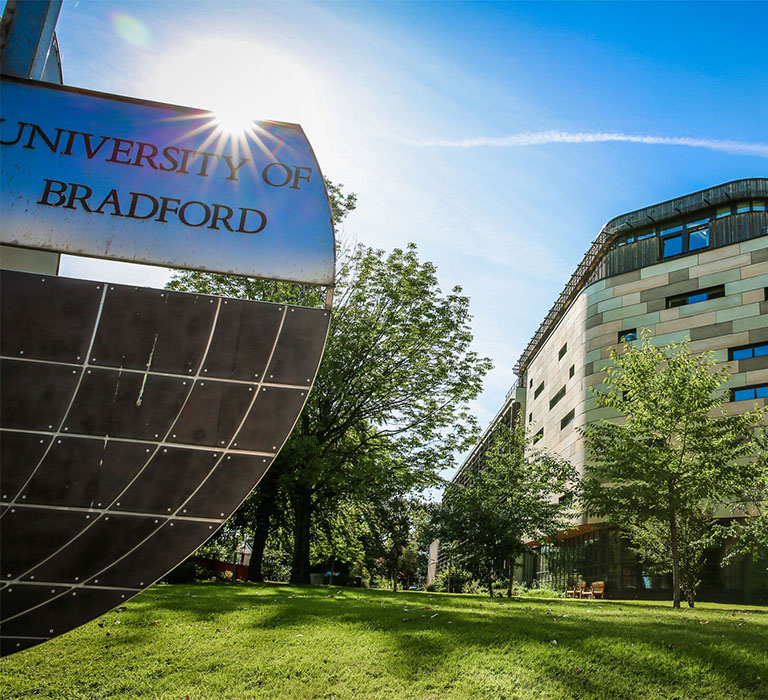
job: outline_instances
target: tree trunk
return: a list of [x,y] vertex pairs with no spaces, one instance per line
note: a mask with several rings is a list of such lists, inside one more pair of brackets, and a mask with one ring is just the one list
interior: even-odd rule
[[270,519],[268,516],[265,522],[259,523],[254,532],[251,557],[246,578],[250,581],[259,582],[263,582],[264,580],[262,569],[264,549],[269,535],[269,529]]
[[292,566],[290,584],[309,584],[310,533],[311,513],[312,506],[311,501],[311,495],[309,491],[297,491],[291,498],[294,514],[294,542]]
[[679,559],[676,516],[673,511],[670,517],[670,534],[672,555],[673,601],[673,608],[680,609],[680,582]]
[[514,569],[515,569],[512,557],[510,556],[508,560],[508,582],[507,597],[510,598],[512,597],[512,593],[514,580]]
[[489,574],[488,581],[488,585],[489,595],[492,599],[494,597],[493,590],[493,580],[492,575]]
[[259,484],[259,500],[251,524],[253,531],[252,553],[246,578],[250,581],[263,582],[264,578],[262,569],[264,549],[268,538],[277,501],[279,472],[273,467],[265,476]]

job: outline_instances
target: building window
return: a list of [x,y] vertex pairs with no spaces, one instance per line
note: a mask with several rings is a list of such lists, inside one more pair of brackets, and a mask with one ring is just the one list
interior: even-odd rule
[[729,348],[729,360],[740,360],[758,357],[768,356],[768,342],[765,342],[751,345]]
[[628,342],[632,341],[637,340],[637,328],[631,329],[626,329],[618,333],[618,342]]
[[540,395],[544,388],[544,382],[542,381],[541,383],[536,389],[534,393],[534,399],[538,398],[539,394]]
[[567,343],[565,343],[561,348],[559,351],[558,360],[561,360],[566,353],[567,351]]
[[725,296],[723,284],[718,286],[699,290],[666,298],[666,308],[668,309],[700,302]]
[[529,388],[532,388],[533,384],[533,380],[534,379],[530,378],[529,383]]
[[756,211],[765,212],[768,208],[765,200],[752,200],[733,204],[723,205],[711,210],[709,215],[695,220],[668,222],[657,227],[642,229],[637,232],[618,236],[611,244],[611,248],[619,247],[645,239],[658,236],[661,240],[661,257],[669,257],[707,247],[709,243],[709,222],[736,214]]
[[529,413],[529,417],[528,419],[529,423],[532,422],[533,418],[533,414],[531,413]]
[[534,435],[533,440],[534,444],[540,440],[543,437],[544,433],[544,429],[542,428]]
[[575,367],[576,366],[572,365],[569,370],[569,378],[572,378],[574,375],[575,371]]
[[549,405],[550,411],[565,395],[566,391],[566,387],[564,385],[552,398]]
[[561,421],[560,426],[561,430],[574,421],[575,415],[575,409],[572,409],[569,413],[565,415]]
[[731,390],[731,401],[735,401],[752,400],[762,398],[768,398],[768,384],[762,384],[749,387],[745,387]]

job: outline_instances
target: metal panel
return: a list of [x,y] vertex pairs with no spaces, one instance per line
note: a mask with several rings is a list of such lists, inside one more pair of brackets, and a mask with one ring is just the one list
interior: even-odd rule
[[232,446],[242,449],[263,452],[277,452],[293,426],[290,417],[298,415],[308,392],[294,389],[263,387],[260,392],[242,428],[238,433]]
[[142,471],[140,475],[115,502],[114,509],[150,513],[174,513],[181,505],[196,489],[214,467],[220,455],[210,451],[162,447]]
[[169,441],[196,445],[221,446],[228,444],[250,407],[255,389],[253,385],[237,384],[229,382],[204,380],[197,382],[169,437]]
[[[210,537],[257,484],[287,436],[305,402],[319,362],[330,319],[328,311],[254,302],[212,299],[204,296],[58,278],[52,293],[40,275],[2,271],[4,303],[14,322],[1,325],[2,346],[15,354],[2,358],[2,460],[0,516],[0,566],[4,599],[19,593],[4,613],[2,653],[21,650],[89,620],[152,583]],[[56,327],[58,341],[46,345],[47,325],[30,323],[20,308],[44,311],[47,303],[71,314]],[[17,355],[19,337],[39,356]]]
[[32,474],[43,456],[53,438],[49,435],[30,433],[15,433],[3,431],[0,435],[0,464],[2,468],[2,481],[0,481],[0,501],[9,501],[14,500],[18,492]]
[[[143,444],[105,439],[60,437],[54,438],[54,442],[27,485],[22,491],[22,498],[31,503],[88,508],[93,507],[100,508],[112,502],[130,482],[146,460],[146,448]],[[3,436],[3,440],[17,437],[12,433]]]
[[244,301],[229,299],[222,299],[216,328],[202,373],[210,377],[251,381],[262,378],[272,351],[268,341],[277,337],[284,314],[284,307],[276,304],[263,304],[257,305]]
[[216,518],[223,517],[237,507],[242,500],[242,493],[249,488],[255,474],[263,475],[271,464],[272,458],[243,454],[232,454],[225,457],[194,496],[184,506],[182,512],[191,517]]
[[206,347],[215,315],[218,298],[188,294],[171,294],[166,291],[108,285],[103,311],[104,321],[100,324],[89,362],[94,365],[146,370],[148,368],[156,372],[187,374],[197,371]]
[[166,434],[183,404],[191,386],[191,380],[148,373],[132,373],[93,368],[87,370],[62,430],[70,433],[150,440],[157,439]]
[[[66,281],[54,276],[28,275],[6,271],[0,277],[0,318],[4,327],[1,339],[0,353],[5,356],[73,363],[80,363],[87,350],[102,295],[102,284],[85,281]],[[23,304],[18,303],[19,298],[25,299]]]
[[[0,413],[4,427],[31,430],[52,430],[57,429],[65,413],[77,384],[80,370],[67,366],[17,360],[1,359],[0,364]],[[2,323],[0,327],[4,332],[6,324]]]
[[277,122],[254,122],[241,133],[232,135],[219,127],[214,113],[4,76],[2,80],[2,194],[3,225],[0,242],[10,245],[125,261],[327,285],[334,284],[334,238],[329,204],[323,178],[309,143],[300,126]]

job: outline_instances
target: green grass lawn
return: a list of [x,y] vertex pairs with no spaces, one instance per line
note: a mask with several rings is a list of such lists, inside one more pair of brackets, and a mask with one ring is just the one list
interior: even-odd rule
[[475,596],[274,585],[204,584],[193,586],[155,585],[128,603],[126,611],[110,613],[57,639],[0,661],[0,698],[102,699],[107,698],[182,700],[265,698],[411,698],[620,699],[643,700],[768,699],[768,607],[703,604],[694,610],[673,611],[669,603],[537,599],[503,600]]

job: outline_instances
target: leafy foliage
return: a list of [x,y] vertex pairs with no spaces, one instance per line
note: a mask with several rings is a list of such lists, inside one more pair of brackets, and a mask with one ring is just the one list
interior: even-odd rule
[[[467,404],[479,394],[483,377],[492,364],[471,350],[469,301],[457,286],[445,295],[438,286],[434,264],[420,261],[414,244],[388,253],[361,245],[339,252],[334,310],[323,360],[308,402],[286,445],[271,468],[278,489],[290,503],[294,530],[292,582],[308,583],[312,517],[332,518],[339,509],[374,498],[383,491],[404,494],[438,483],[437,471],[451,463],[455,451],[466,447],[477,431]],[[169,288],[258,300],[319,306],[326,297],[324,289],[278,282],[187,272],[176,275]],[[340,187],[329,184],[337,224],[356,206],[354,195],[344,195]],[[271,528],[277,497],[263,500],[254,510],[254,519]],[[333,533],[334,527],[324,527],[322,533]],[[333,537],[325,537],[326,544],[333,547]]]
[[511,590],[513,571],[509,563],[529,548],[525,543],[550,537],[567,527],[567,516],[574,495],[573,486],[577,481],[577,475],[570,463],[555,454],[533,447],[523,424],[519,423],[516,427],[498,426],[492,445],[479,465],[452,483],[446,491],[438,517],[441,547],[461,557],[461,563],[480,579],[488,582],[489,592],[492,596],[492,580],[494,575],[503,576],[505,561]]
[[692,354],[686,342],[656,348],[647,333],[638,344],[626,344],[621,353],[612,351],[613,366],[607,370],[606,390],[596,393],[597,404],[615,409],[624,417],[622,421],[600,420],[584,428],[591,474],[584,482],[584,499],[587,510],[625,528],[637,553],[659,573],[672,571],[674,606],[679,607],[681,588],[692,606],[705,547],[713,537],[712,517],[718,505],[729,499],[739,500],[757,484],[765,484],[766,465],[764,408],[728,416],[723,407],[726,397],[723,388],[730,376],[728,367],[717,367],[712,353]]

